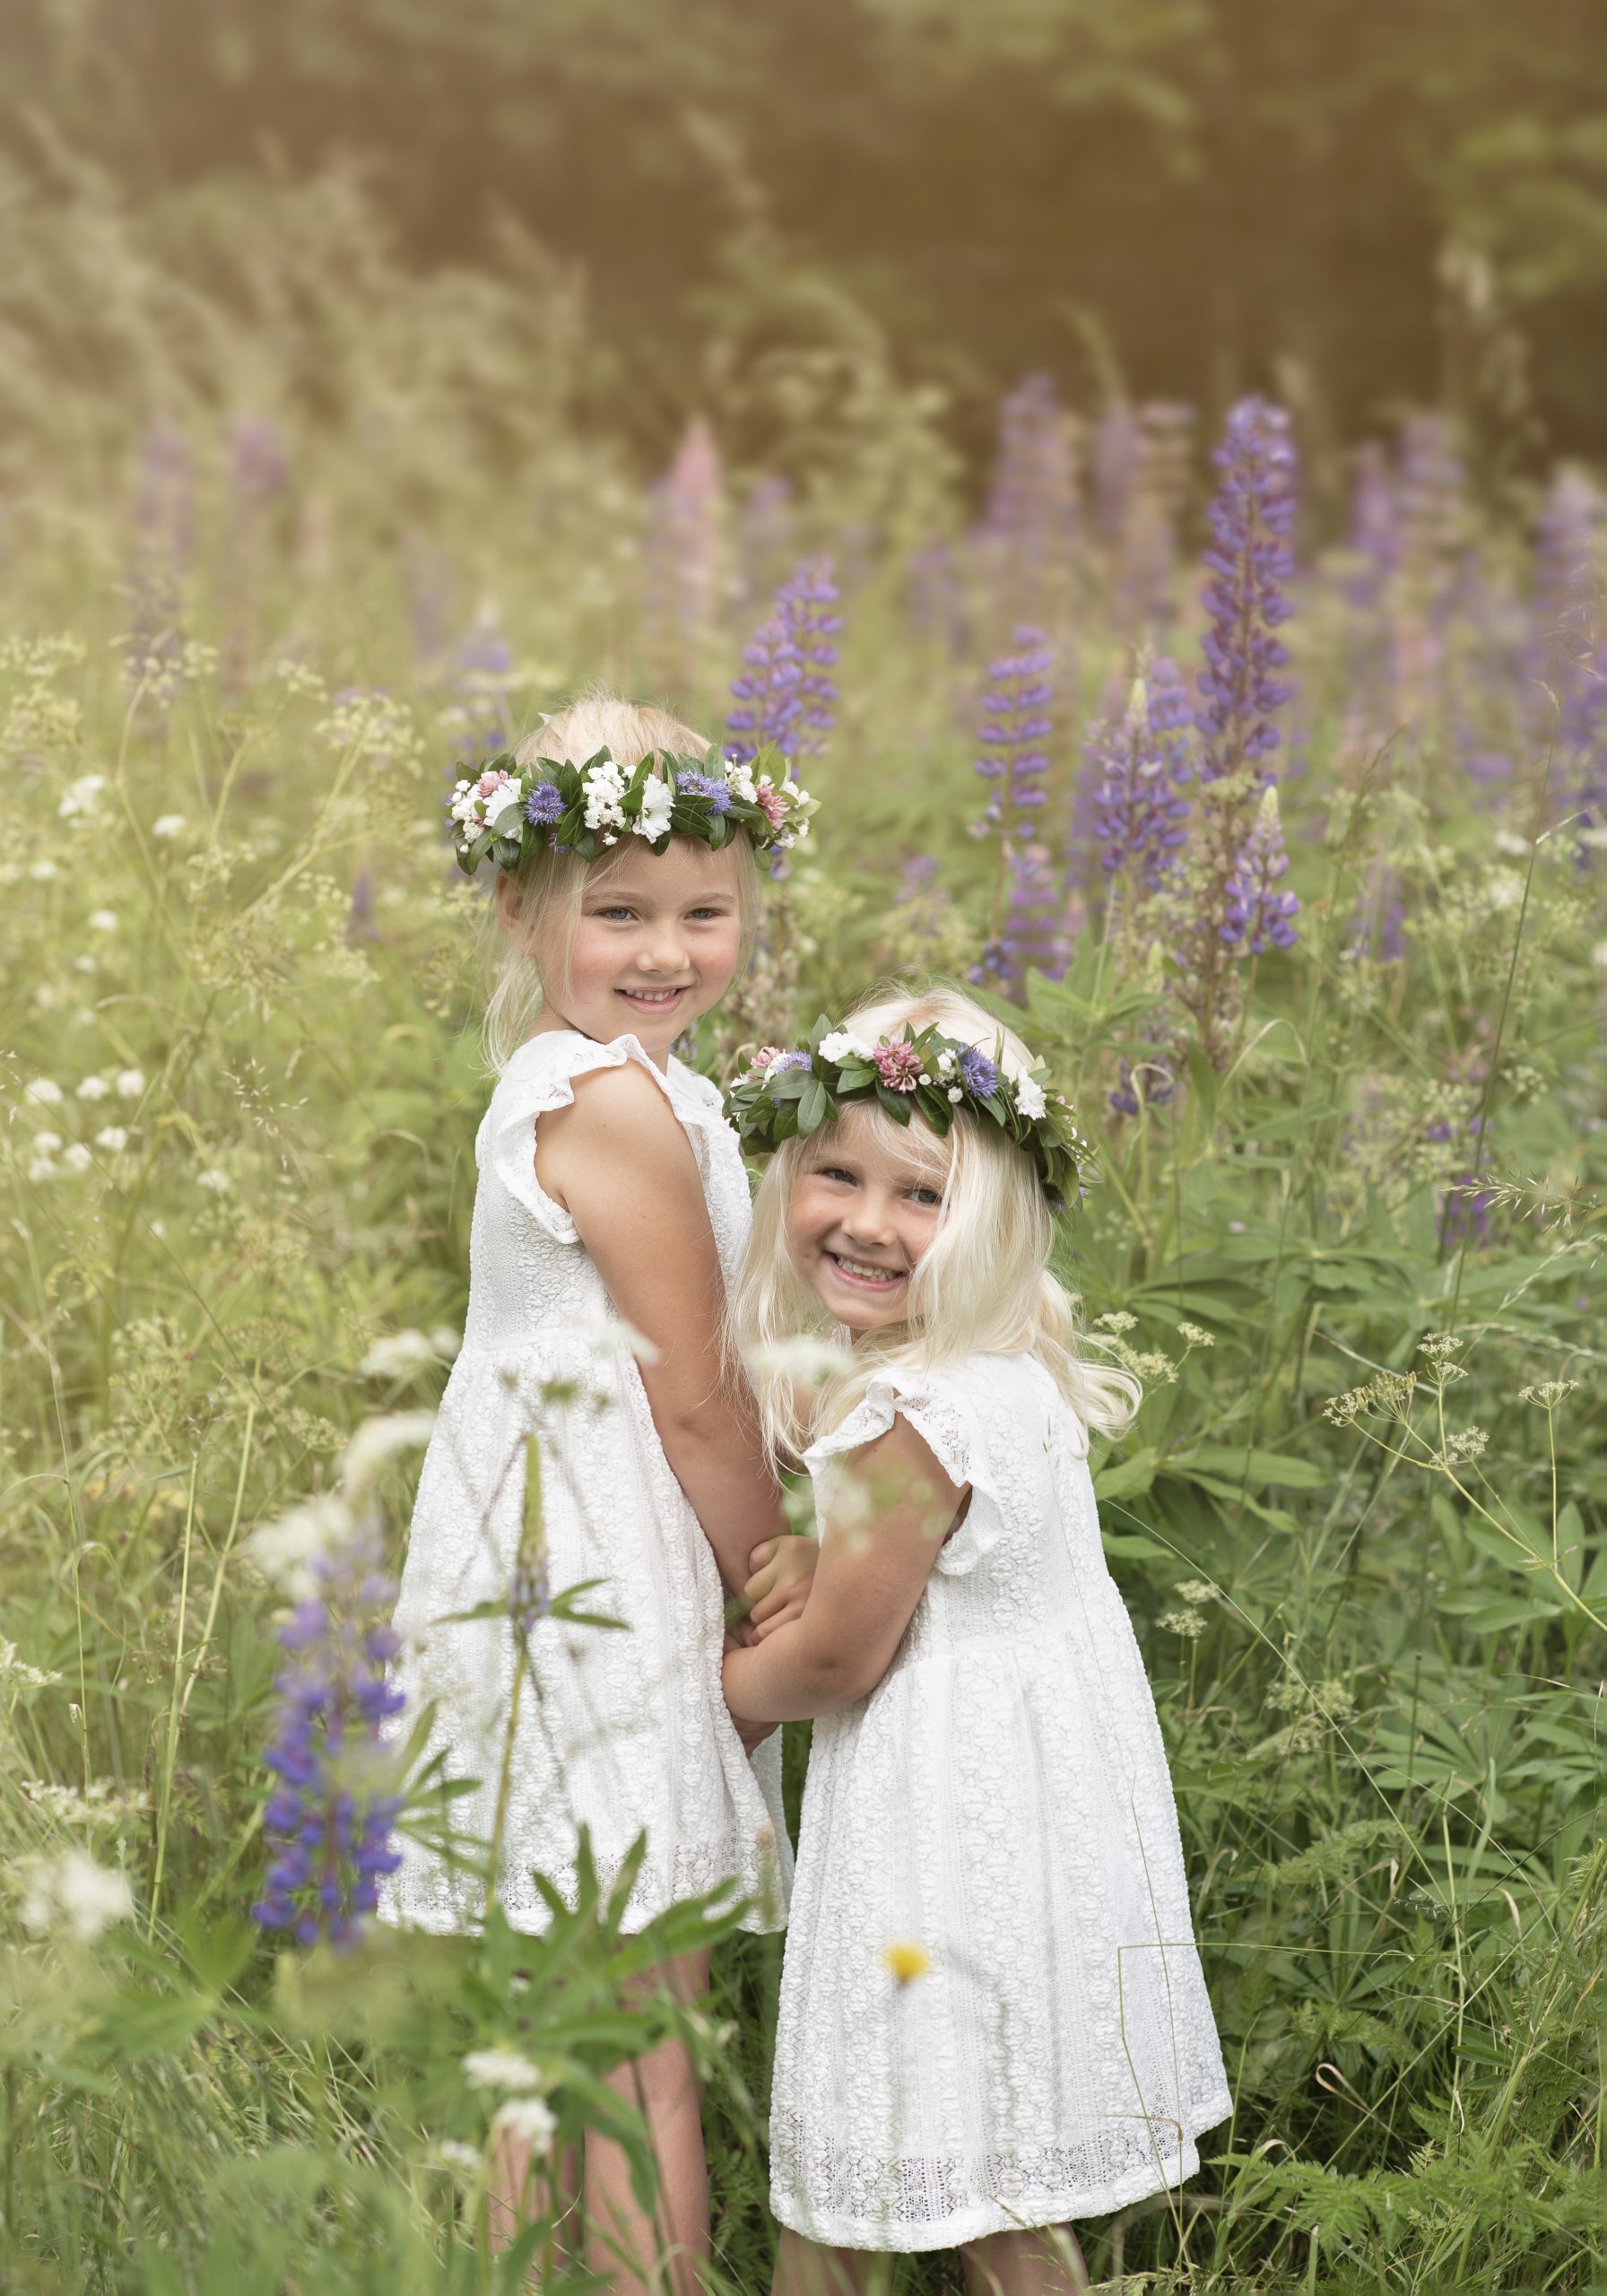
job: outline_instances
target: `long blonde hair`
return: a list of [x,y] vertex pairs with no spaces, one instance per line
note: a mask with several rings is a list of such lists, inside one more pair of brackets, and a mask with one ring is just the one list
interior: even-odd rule
[[[485,929],[486,966],[492,981],[481,1035],[487,1063],[499,1074],[529,1034],[551,987],[564,993],[564,979],[543,985],[536,952],[552,931],[564,971],[580,916],[583,890],[587,882],[607,874],[636,848],[630,839],[625,839],[590,864],[577,854],[540,848],[512,872],[500,874]],[[595,690],[552,716],[520,743],[515,755],[521,765],[543,758],[582,764],[605,744],[616,762],[630,770],[652,751],[703,755],[708,739],[657,707],[633,704],[604,690]],[[753,847],[745,834],[732,840],[744,957],[751,950],[760,915],[760,879]]]
[[[1049,1271],[1055,1225],[1031,1159],[994,1125],[963,1117],[942,1139],[916,1116],[904,1127],[873,1102],[853,1103],[853,1119],[943,1189],[943,1203],[934,1237],[910,1278],[907,1322],[858,1340],[847,1364],[811,1392],[793,1375],[786,1343],[807,1337],[844,1341],[792,1257],[786,1234],[788,1206],[799,1174],[830,1133],[784,1143],[772,1160],[757,1193],[750,1242],[730,1306],[733,1349],[749,1367],[768,1443],[777,1457],[796,1459],[814,1438],[838,1425],[864,1396],[873,1378],[890,1370],[925,1372],[978,1352],[1030,1352],[1047,1368],[1070,1406],[1091,1430],[1116,1436],[1127,1429],[1142,1396],[1139,1380],[1124,1368],[1089,1361],[1081,1349],[1101,1343],[1080,1329],[1076,1303]],[[841,1026],[868,1041],[934,1024],[955,1040],[981,1048],[1009,1069],[1029,1072],[1033,1057],[1020,1039],[951,984],[937,982],[866,1004],[847,1015]]]

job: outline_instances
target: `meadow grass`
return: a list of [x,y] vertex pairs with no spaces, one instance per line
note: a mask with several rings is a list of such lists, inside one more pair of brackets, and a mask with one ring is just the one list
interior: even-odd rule
[[[713,732],[762,597],[740,561],[736,503],[717,500],[712,584],[667,618],[639,544],[647,509],[608,453],[552,420],[499,500],[466,443],[464,499],[395,508],[394,466],[289,476],[253,507],[199,432],[184,477],[188,520],[39,483],[10,565],[0,685],[5,934],[4,1323],[0,2257],[19,2291],[477,2290],[517,2283],[482,2238],[487,2097],[463,2078],[465,2051],[513,2041],[535,2057],[567,2134],[609,2110],[600,2072],[676,2022],[708,2067],[719,2286],[769,2285],[762,2118],[780,1945],[694,1907],[638,1942],[594,1898],[535,1948],[497,1928],[473,1944],[370,1935],[353,1954],[285,1950],[254,1927],[279,1598],[247,1558],[251,1530],[336,1482],[354,1429],[439,1392],[445,1343],[387,1376],[360,1369],[384,1335],[462,1326],[473,1132],[490,1087],[476,1049],[486,893],[451,869],[439,812],[461,737],[488,718],[514,732],[594,675],[661,694]],[[1415,623],[1401,590],[1354,607],[1344,559],[1309,564],[1297,589],[1298,737],[1281,791],[1302,913],[1296,946],[1238,964],[1247,996],[1220,1062],[1178,1022],[1160,942],[1131,936],[1085,852],[1068,891],[1070,966],[1023,987],[1021,1028],[1064,1076],[1098,1148],[1100,1181],[1064,1232],[1064,1271],[1099,1336],[1148,1387],[1134,1435],[1095,1461],[1108,1547],[1136,1622],[1172,1761],[1200,1937],[1238,2108],[1190,2190],[1085,2229],[1096,2279],[1137,2290],[1584,2290],[1601,2284],[1607,1858],[1598,1837],[1607,1583],[1601,1419],[1603,864],[1513,665],[1519,537],[1499,525],[1476,534],[1499,611],[1450,604],[1425,683],[1365,666]],[[755,988],[699,1048],[717,1074],[742,1037],[833,1008],[889,970],[969,969],[995,921],[996,846],[973,835],[976,700],[1002,609],[995,561],[962,544],[943,466],[886,411],[885,458],[923,470],[867,539],[870,448],[793,504],[785,549],[835,548],[845,587],[838,724],[807,778],[825,801],[816,839],[782,884]],[[1054,802],[1071,821],[1084,721],[1123,702],[1135,636],[1110,561],[1088,544],[1057,605]],[[708,2010],[618,2006],[631,1969],[707,1934],[719,1940]],[[130,1909],[90,1939],[40,1879],[74,1848],[127,1879]],[[908,591],[915,500],[957,541],[954,619],[912,623]],[[1193,674],[1199,606],[1178,571],[1160,635]],[[413,1462],[393,1458],[378,1489],[394,1555],[403,1549]],[[1121,1068],[1165,1059],[1166,1091],[1118,1115]],[[942,2257],[901,2271],[908,2291],[959,2287]],[[1478,740],[1508,743],[1505,780],[1469,773]]]

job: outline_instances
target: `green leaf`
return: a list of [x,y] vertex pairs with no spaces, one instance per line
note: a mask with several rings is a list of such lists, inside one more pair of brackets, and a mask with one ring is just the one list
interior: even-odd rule
[[806,1137],[827,1120],[831,1112],[831,1102],[824,1084],[818,1076],[810,1074],[805,1075],[804,1088],[798,1102],[798,1130],[801,1136]]
[[1153,1449],[1147,1448],[1115,1464],[1103,1466],[1092,1476],[1096,1500],[1123,1498],[1141,1494],[1150,1489],[1154,1480],[1157,1455]]
[[902,1126],[908,1126],[911,1119],[911,1110],[909,1096],[897,1092],[879,1081],[875,1087],[876,1097],[882,1108]]

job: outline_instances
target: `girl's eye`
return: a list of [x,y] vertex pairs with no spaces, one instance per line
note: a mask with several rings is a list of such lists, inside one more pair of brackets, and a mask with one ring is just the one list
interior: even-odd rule
[[688,913],[689,917],[695,920],[709,920],[722,921],[729,912],[723,909],[716,906],[700,907]]
[[911,1200],[923,1206],[941,1206],[942,1200],[941,1192],[926,1187],[918,1187],[910,1190]]
[[854,1175],[844,1168],[838,1167],[819,1167],[818,1177],[849,1186],[854,1185]]
[[607,921],[630,921],[635,914],[627,905],[620,904],[608,907],[592,914]]

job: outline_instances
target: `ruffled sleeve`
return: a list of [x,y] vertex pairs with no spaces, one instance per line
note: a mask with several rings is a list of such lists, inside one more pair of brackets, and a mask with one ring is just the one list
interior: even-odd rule
[[492,1170],[507,1191],[560,1244],[578,1246],[580,1239],[573,1220],[541,1187],[535,1172],[535,1125],[543,1113],[573,1104],[573,1080],[598,1069],[621,1067],[632,1059],[647,1070],[665,1093],[679,1118],[684,1114],[665,1077],[632,1034],[604,1043],[567,1030],[531,1037],[513,1056],[500,1076],[476,1139],[476,1162],[482,1171]]
[[926,1375],[915,1371],[875,1376],[864,1397],[841,1422],[809,1447],[803,1463],[812,1474],[819,1474],[829,1462],[863,1448],[890,1430],[895,1415],[902,1415],[925,1442],[952,1483],[971,1488],[971,1500],[962,1523],[946,1537],[934,1567],[949,1576],[969,1572],[1011,1528],[1019,1506],[1019,1481],[1000,1473],[974,1403],[955,1370]]

